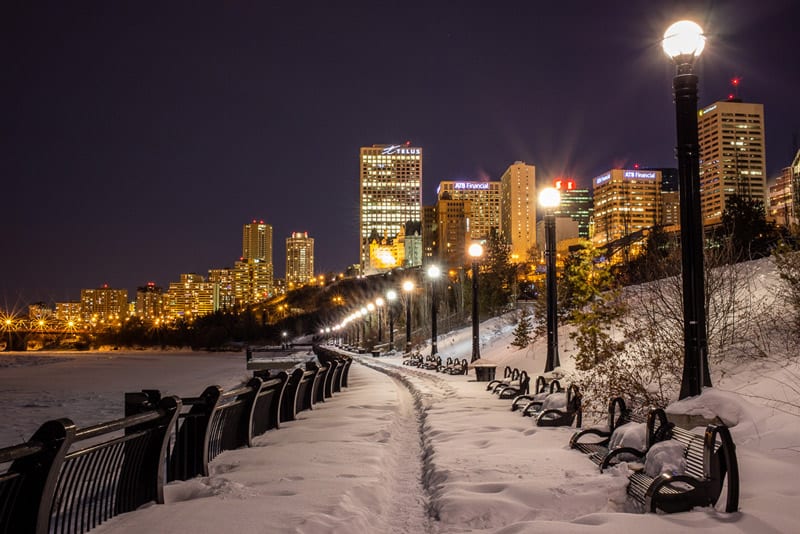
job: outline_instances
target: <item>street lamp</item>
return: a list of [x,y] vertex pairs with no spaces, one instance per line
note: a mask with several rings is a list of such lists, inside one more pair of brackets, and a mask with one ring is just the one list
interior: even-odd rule
[[385,303],[384,298],[378,297],[375,301],[375,305],[378,310],[378,343],[381,344],[383,343],[383,321],[382,310]]
[[437,308],[438,306],[436,290],[436,285],[437,281],[441,275],[441,269],[436,265],[430,265],[427,270],[427,274],[431,281],[431,345],[431,356],[438,354],[437,337]]
[[412,280],[405,280],[402,285],[403,290],[406,294],[406,334],[405,353],[410,353],[412,345],[411,340],[411,303],[412,292],[415,286]]
[[282,334],[282,345],[284,349],[287,348],[287,339],[288,333],[285,331],[283,331]]
[[365,348],[367,344],[366,318],[368,311],[366,307],[361,307],[359,311],[359,317],[361,322],[362,336],[361,344],[360,346]]
[[545,211],[544,220],[545,240],[546,279],[547,313],[547,357],[545,367],[545,372],[549,372],[560,365],[558,352],[557,313],[556,251],[555,220],[555,209],[560,205],[560,194],[557,189],[549,187],[542,190],[539,194],[539,203]]
[[676,64],[676,75],[673,80],[674,99],[676,108],[677,150],[680,198],[680,225],[682,264],[684,337],[684,366],[679,399],[699,395],[704,386],[712,386],[708,366],[708,355],[705,304],[703,225],[700,206],[699,163],[699,149],[697,119],[697,76],[692,73],[694,61],[704,49],[705,39],[702,28],[692,21],[684,20],[672,24],[664,34],[662,45],[665,52]]
[[394,320],[393,305],[398,296],[396,290],[389,290],[386,294],[388,305],[387,304],[389,319],[389,336],[390,350],[394,350]]
[[480,359],[479,334],[479,322],[478,291],[478,263],[480,258],[483,254],[483,248],[481,244],[477,243],[472,243],[467,251],[472,260],[472,350],[471,363]]

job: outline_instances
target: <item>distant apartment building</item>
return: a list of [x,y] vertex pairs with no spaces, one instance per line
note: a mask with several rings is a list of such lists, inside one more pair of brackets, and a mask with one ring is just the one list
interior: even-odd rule
[[165,304],[166,315],[171,319],[182,318],[189,319],[214,312],[218,309],[217,284],[206,282],[202,275],[194,274],[180,274],[180,282],[173,282],[169,284],[169,288],[166,295]]
[[403,265],[406,253],[398,254],[399,249],[394,242],[405,230],[406,222],[421,222],[422,190],[422,169],[423,149],[406,143],[401,145],[374,145],[360,148],[359,162],[360,178],[359,201],[359,266],[361,274],[367,274],[386,271]]
[[265,300],[272,296],[273,292],[273,276],[272,263],[259,259],[244,259],[234,263],[233,274],[234,301],[239,305],[243,305],[254,304]]
[[438,234],[437,205],[431,206],[423,206],[422,211],[422,236],[423,260],[425,263],[437,261],[436,252],[438,245]]
[[72,322],[76,323],[82,320],[81,311],[81,301],[68,301],[66,302],[55,302],[55,316],[56,320],[66,323]]
[[128,297],[127,290],[110,288],[106,285],[96,289],[81,289],[81,317],[84,322],[115,324],[123,320],[127,317],[128,307]]
[[[577,223],[577,236],[584,239],[589,239],[590,224],[593,213],[593,198],[590,189],[578,188],[574,179],[559,178],[554,181],[553,186],[560,191],[560,204],[554,211],[555,217],[568,217]],[[537,229],[537,241],[543,235]]]
[[308,236],[308,232],[293,232],[290,237],[286,238],[286,285],[289,287],[305,285],[314,279],[314,238]]
[[530,252],[536,246],[536,211],[537,203],[535,166],[527,164],[521,161],[517,161],[506,170],[501,177],[501,206],[500,211],[501,217],[500,232],[510,247],[509,256],[513,264],[527,261]]
[[500,228],[501,181],[441,181],[437,190],[437,198],[441,199],[446,194],[453,200],[465,200],[470,202],[470,210],[467,220],[470,240],[477,241],[488,239],[494,229],[496,233]]
[[208,282],[216,284],[218,293],[218,303],[219,309],[234,309],[237,303],[236,298],[235,277],[235,273],[234,269],[224,268],[217,268],[213,269],[209,269]]
[[155,321],[164,318],[164,293],[162,288],[153,282],[149,282],[145,286],[141,286],[137,288],[135,304],[135,315],[145,321]]
[[612,169],[593,179],[594,189],[594,231],[593,240],[598,246],[603,246],[625,237],[660,224],[662,203],[661,194],[661,172],[656,170],[624,169]]
[[252,220],[252,222],[243,226],[242,237],[242,253],[237,270],[243,271],[238,274],[253,282],[250,286],[238,292],[248,297],[240,303],[251,303],[256,302],[263,298],[262,295],[271,296],[274,272],[273,257],[273,231],[272,226],[261,221]]
[[700,148],[700,158],[699,167],[701,208],[704,225],[719,224],[731,196],[738,195],[750,200],[760,201],[767,207],[767,194],[764,117],[763,104],[747,103],[735,99],[719,101],[699,110],[698,133]]

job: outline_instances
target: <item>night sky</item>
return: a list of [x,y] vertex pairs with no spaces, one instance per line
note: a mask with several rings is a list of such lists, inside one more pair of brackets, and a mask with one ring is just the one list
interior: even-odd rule
[[339,271],[358,260],[358,147],[406,142],[423,147],[424,204],[432,204],[439,180],[497,180],[508,165],[519,159],[536,166],[540,184],[566,174],[588,188],[591,178],[615,166],[676,166],[674,112],[671,89],[674,67],[660,49],[660,37],[671,22],[690,16],[704,27],[710,39],[695,71],[700,76],[700,106],[728,96],[730,77],[741,76],[740,98],[765,104],[768,177],[772,178],[791,161],[800,131],[800,61],[796,44],[800,2],[789,0],[695,2],[647,1],[325,2],[225,1],[4,1],[0,10],[0,55],[4,72],[0,84],[0,174],[2,181],[0,268],[0,308],[18,308],[32,301],[78,300],[81,287],[127,287],[133,300],[135,287],[152,280],[165,288],[181,274],[231,266],[241,253],[241,225],[256,218],[273,225],[275,274],[283,277],[285,238],[293,231],[307,231],[316,241],[316,271]]

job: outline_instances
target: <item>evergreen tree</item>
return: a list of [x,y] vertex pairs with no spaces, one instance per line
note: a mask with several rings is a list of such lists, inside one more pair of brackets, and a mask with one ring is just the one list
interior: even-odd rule
[[750,199],[740,195],[736,194],[728,198],[726,202],[726,207],[722,215],[722,228],[726,236],[731,242],[737,261],[743,261],[768,256],[770,247],[776,238],[776,232],[774,224],[767,221],[765,207],[763,201]]
[[529,310],[526,308],[519,313],[519,318],[517,326],[514,331],[514,339],[511,344],[519,348],[526,348],[532,341],[532,327]]
[[497,233],[493,231],[489,237],[486,247],[485,258],[482,263],[479,296],[480,300],[479,304],[482,312],[494,315],[504,310],[510,302],[512,293],[513,281],[515,274],[514,266],[510,263],[509,247]]

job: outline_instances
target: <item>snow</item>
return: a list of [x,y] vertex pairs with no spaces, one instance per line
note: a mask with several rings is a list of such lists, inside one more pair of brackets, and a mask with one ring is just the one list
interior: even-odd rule
[[[673,515],[628,513],[626,503],[627,466],[622,464],[600,473],[596,465],[567,445],[574,428],[537,428],[532,420],[509,410],[511,400],[500,400],[470,376],[445,375],[402,365],[401,357],[358,356],[350,372],[349,387],[288,423],[255,439],[254,447],[224,452],[212,462],[210,476],[167,485],[165,505],[151,505],[108,521],[93,531],[98,534],[143,532],[330,533],[485,533],[679,532],[698,528],[714,532],[800,532],[796,503],[800,493],[800,415],[791,407],[800,405],[800,394],[789,386],[799,370],[789,355],[774,354],[771,361],[712,367],[715,387],[670,406],[667,412],[717,417],[732,427],[742,482],[739,513],[727,514],[708,508]],[[232,386],[247,376],[243,354],[129,353],[0,354],[0,398],[5,420],[0,445],[16,444],[46,419],[67,416],[85,425],[121,415],[123,392],[156,387],[169,394],[196,395],[208,384]],[[508,318],[496,318],[481,324],[481,354],[490,361],[527,370],[533,381],[543,368],[546,353],[542,340],[520,351],[510,345],[514,323]],[[442,336],[439,345],[441,357],[470,357],[471,333],[468,329]],[[561,337],[562,373],[572,373],[568,336]]]

